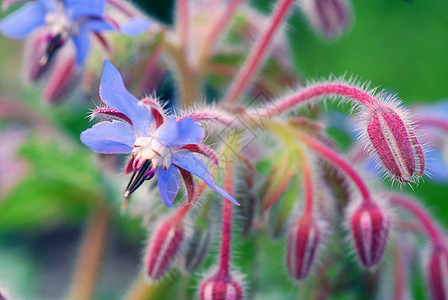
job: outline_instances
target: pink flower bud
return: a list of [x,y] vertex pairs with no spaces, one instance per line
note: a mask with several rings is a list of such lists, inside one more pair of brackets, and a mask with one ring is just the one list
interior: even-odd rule
[[220,272],[218,271],[215,275],[211,277],[204,280],[201,285],[199,291],[199,300],[239,300],[243,299],[244,291],[242,285],[235,280],[229,273],[225,272]]
[[144,263],[145,273],[150,280],[157,280],[161,279],[171,266],[181,247],[185,234],[183,219],[176,215],[162,221],[156,228],[149,242],[145,251]]
[[431,250],[430,256],[426,266],[427,272],[429,289],[430,291],[431,299],[436,300],[448,300],[448,252],[446,248],[436,248]]
[[326,38],[334,38],[341,34],[344,30],[345,31],[350,23],[351,17],[350,7],[348,1],[344,0],[304,0],[300,1],[302,9],[310,24],[320,33]]
[[373,149],[388,172],[396,179],[402,182],[413,182],[423,174],[425,165],[423,151],[410,125],[405,123],[403,118],[392,108],[385,105],[372,109],[368,117],[367,134],[372,144]]
[[375,203],[369,202],[371,203],[364,203],[350,216],[350,223],[353,241],[357,251],[359,259],[365,267],[369,268],[379,263],[385,251],[388,240],[391,222],[388,214]]
[[45,30],[38,30],[30,36],[26,43],[24,57],[24,65],[23,70],[26,77],[30,82],[34,82],[40,78],[45,72],[49,68],[50,64],[45,64],[43,65],[40,63],[41,59],[45,52],[48,44],[48,32]]
[[76,80],[77,74],[77,68],[75,62],[75,56],[68,54],[66,55],[61,51],[51,70],[51,72],[44,87],[43,98],[47,101],[51,103],[55,102],[66,96],[70,89],[74,84]]
[[292,226],[289,233],[286,257],[286,263],[289,274],[296,280],[300,280],[306,278],[310,271],[314,261],[321,237],[321,233],[318,227],[312,218],[308,217],[302,217]]

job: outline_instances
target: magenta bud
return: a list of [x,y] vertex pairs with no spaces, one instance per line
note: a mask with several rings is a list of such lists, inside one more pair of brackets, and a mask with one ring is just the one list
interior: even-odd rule
[[439,247],[431,250],[430,256],[426,266],[427,270],[427,279],[432,300],[448,300],[448,252],[446,248]]
[[70,90],[74,85],[76,81],[77,69],[75,62],[75,57],[72,55],[65,55],[65,53],[60,53],[53,65],[51,72],[44,87],[43,93],[43,97],[47,102],[52,103],[56,102],[62,98],[67,95]]
[[324,37],[329,39],[337,37],[347,29],[351,20],[351,9],[348,0],[302,0],[301,5],[302,9],[306,17],[311,25],[317,32],[321,33]]
[[199,291],[199,300],[239,300],[243,299],[244,291],[242,284],[238,283],[228,272],[220,272],[218,271],[215,275],[211,277],[204,280],[201,285]]
[[48,34],[46,30],[40,30],[35,33],[31,35],[27,42],[25,47],[24,60],[24,72],[26,77],[30,82],[34,82],[40,78],[45,72],[49,68],[49,64],[41,65],[40,61],[46,50],[48,43]]
[[381,260],[385,251],[388,240],[391,223],[389,215],[375,203],[364,203],[350,216],[350,224],[353,241],[357,251],[359,259],[364,266],[368,268],[372,267],[378,264]]
[[286,259],[287,270],[292,277],[297,280],[301,280],[307,277],[314,262],[321,238],[321,233],[317,225],[311,217],[306,217],[306,216],[299,219],[291,228],[288,237]]
[[156,228],[149,242],[145,251],[144,261],[145,275],[152,281],[160,280],[164,276],[171,266],[180,249],[184,239],[185,234],[183,220],[177,214],[162,221]]
[[368,117],[367,134],[372,144],[373,149],[388,172],[394,178],[402,182],[412,182],[419,178],[424,173],[425,163],[422,148],[409,124],[406,124],[401,116],[391,108],[381,104],[379,107],[372,109]]

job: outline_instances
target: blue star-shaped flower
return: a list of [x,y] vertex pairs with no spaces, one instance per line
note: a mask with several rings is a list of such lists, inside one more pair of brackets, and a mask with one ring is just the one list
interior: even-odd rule
[[125,193],[126,197],[134,191],[145,181],[157,174],[160,197],[167,206],[171,207],[179,190],[179,171],[188,187],[194,184],[191,174],[195,175],[201,179],[211,188],[230,200],[237,204],[234,198],[228,193],[214,184],[212,176],[207,166],[193,151],[207,155],[208,151],[197,151],[206,148],[200,144],[204,137],[204,129],[190,118],[177,119],[173,116],[167,117],[159,110],[138,100],[128,92],[118,71],[110,62],[105,61],[100,86],[100,99],[111,108],[101,109],[101,113],[113,116],[119,120],[101,122],[81,133],[81,141],[95,152],[108,154],[119,153],[132,153],[132,158],[127,168],[134,172]]
[[72,40],[75,46],[77,55],[76,60],[77,64],[81,65],[84,61],[90,50],[90,46],[89,33],[99,33],[104,30],[111,30],[115,28],[103,19],[105,7],[105,0],[40,0],[27,3],[17,10],[0,21],[0,32],[9,37],[15,39],[20,39],[25,37],[37,28],[45,27],[49,36],[47,50],[40,64],[46,64],[56,50],[64,44],[68,39]]

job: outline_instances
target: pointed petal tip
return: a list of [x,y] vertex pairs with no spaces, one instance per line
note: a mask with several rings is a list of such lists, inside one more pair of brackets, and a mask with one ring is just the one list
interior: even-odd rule
[[230,199],[226,198],[229,200],[235,204],[235,205],[240,206],[240,202],[239,204],[234,198]]

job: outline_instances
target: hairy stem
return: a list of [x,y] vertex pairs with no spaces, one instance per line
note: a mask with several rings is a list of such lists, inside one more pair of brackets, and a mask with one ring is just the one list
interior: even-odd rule
[[226,6],[222,14],[217,20],[214,24],[206,37],[202,47],[199,53],[199,65],[201,66],[206,61],[209,56],[211,50],[213,50],[213,46],[215,45],[217,40],[221,37],[223,33],[228,26],[233,15],[237,8],[244,0],[231,0]]
[[[224,197],[222,205],[222,240],[221,247],[220,260],[219,271],[228,274],[230,270],[230,259],[231,245],[232,223],[232,212],[233,204]],[[231,196],[233,193],[233,163],[229,162],[226,167],[225,175],[224,180],[224,188]]]
[[178,35],[180,39],[181,48],[185,51],[187,46],[188,34],[189,34],[188,30],[189,20],[189,13],[188,0],[177,0],[176,3],[176,30]]
[[271,117],[287,111],[297,106],[323,96],[339,96],[349,98],[360,104],[370,108],[373,106],[378,105],[378,101],[368,93],[356,87],[344,84],[324,83],[326,84],[320,84],[306,88],[304,88],[293,94],[266,106],[266,107],[259,109],[254,109],[249,112],[252,115],[260,117]]
[[145,92],[145,90],[157,64],[157,62],[159,58],[162,51],[162,47],[158,44],[152,51],[148,57],[147,61],[146,61],[139,85],[138,90],[139,95],[143,95]]
[[186,56],[181,48],[177,47],[165,39],[164,38],[164,43],[165,49],[170,55],[174,61],[175,66],[178,72],[180,89],[179,87],[180,96],[179,97],[182,104],[188,107],[192,105],[196,101],[200,99],[201,91],[201,81],[196,73],[189,64]]
[[348,162],[343,159],[340,155],[324,144],[308,135],[298,131],[293,128],[288,127],[282,124],[271,122],[267,126],[277,132],[284,134],[284,130],[289,128],[288,132],[292,134],[294,137],[303,142],[318,153],[324,158],[337,167],[346,173],[352,180],[357,187],[361,194],[364,204],[374,204],[371,194],[366,184],[359,174],[352,167]]
[[297,147],[297,151],[299,160],[301,167],[302,176],[304,181],[303,183],[304,187],[305,203],[305,208],[304,215],[310,217],[312,216],[313,212],[313,203],[314,195],[313,180],[309,162],[305,154],[305,152],[301,147]]
[[394,255],[395,253],[394,262],[395,283],[394,298],[392,299],[398,300],[405,299],[406,295],[406,267],[403,254],[401,249],[399,245],[396,242],[395,248]]
[[389,197],[389,201],[394,205],[399,206],[406,209],[411,213],[420,221],[428,235],[431,241],[435,247],[440,247],[445,248],[444,236],[433,219],[425,209],[419,205],[412,199],[404,195],[398,195],[394,194]]
[[95,285],[103,253],[105,246],[109,221],[109,213],[105,207],[100,205],[93,214],[90,221],[87,226],[81,246],[79,255],[70,291],[68,299],[79,300],[86,300],[93,299]]
[[426,126],[438,128],[448,133],[448,123],[445,119],[439,118],[419,118],[416,123],[419,125],[424,126]]
[[234,103],[238,100],[241,95],[248,87],[254,78],[256,73],[259,69],[263,60],[267,55],[269,47],[272,43],[274,35],[284,22],[295,0],[280,0],[280,1],[272,15],[267,29],[256,42],[244,65],[236,76],[229,89],[228,93],[223,101],[225,102]]

